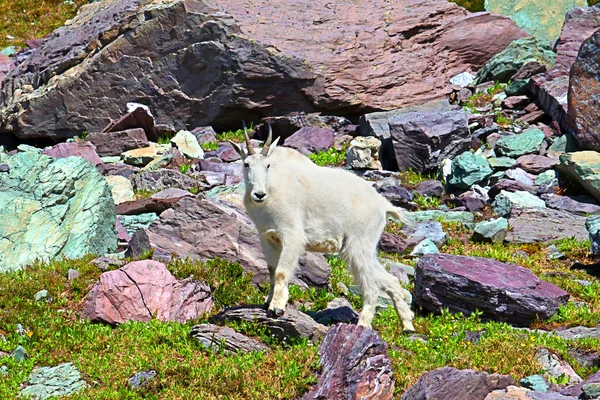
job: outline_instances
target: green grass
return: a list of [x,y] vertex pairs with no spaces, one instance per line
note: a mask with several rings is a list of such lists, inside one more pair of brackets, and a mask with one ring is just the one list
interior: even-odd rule
[[409,189],[415,189],[421,182],[433,179],[435,179],[435,173],[431,172],[423,173],[425,172],[415,171],[411,168],[406,171],[404,171],[399,174],[398,179],[400,180],[401,184],[405,186]]
[[[226,141],[233,141],[231,142],[241,143],[245,141],[244,130],[242,129],[236,129],[238,130],[233,130],[221,132],[216,134],[216,137],[219,142]],[[254,130],[252,123],[248,128],[248,132]]]
[[432,197],[422,196],[418,194],[415,194],[413,200],[419,207],[419,210],[423,210],[436,209],[440,206],[441,203],[439,198],[435,197]]
[[347,149],[346,146],[340,150],[336,150],[335,148],[330,148],[326,151],[320,151],[316,153],[312,153],[307,156],[311,159],[316,165],[323,166],[341,166],[344,162]]
[[190,163],[188,164],[182,164],[178,165],[178,167],[179,171],[183,174],[185,174],[189,171],[192,166],[192,164]]
[[171,133],[173,134],[168,134],[160,136],[157,140],[157,143],[160,144],[169,144],[171,143],[171,139],[175,136],[175,133]]
[[207,142],[201,144],[201,148],[205,151],[216,151],[219,147],[218,142]]
[[455,3],[463,7],[472,12],[486,11],[485,10],[485,0],[448,0]]

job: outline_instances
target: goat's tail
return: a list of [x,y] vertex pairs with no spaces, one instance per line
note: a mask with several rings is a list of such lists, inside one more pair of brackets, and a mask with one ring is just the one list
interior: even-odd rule
[[406,210],[403,209],[398,207],[395,207],[390,204],[389,208],[386,211],[386,216],[390,216],[397,221],[407,225],[412,225],[414,222],[407,214]]

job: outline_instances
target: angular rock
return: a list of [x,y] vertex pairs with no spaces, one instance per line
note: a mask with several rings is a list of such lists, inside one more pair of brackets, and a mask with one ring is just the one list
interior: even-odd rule
[[350,324],[357,324],[359,317],[359,313],[354,310],[348,300],[341,298],[336,298],[328,303],[326,308],[315,313],[314,318],[320,324],[328,326],[339,323]]
[[[126,255],[136,257],[153,248],[153,259],[168,262],[175,255],[181,258],[204,261],[217,257],[241,264],[245,271],[253,273],[252,281],[256,284],[270,281],[266,263],[259,240],[259,236],[254,225],[242,208],[231,203],[217,200],[193,198],[184,198],[160,215],[160,219],[154,222],[148,229],[138,231],[133,237]],[[323,257],[315,253],[307,253],[300,259],[299,282],[303,285],[307,284],[322,287],[328,284],[331,269]]]
[[419,206],[412,202],[414,195],[408,190],[402,186],[401,181],[393,177],[388,177],[377,181],[374,185],[375,189],[394,205],[405,208],[411,209],[415,209]]
[[561,68],[556,68],[545,74],[540,74],[533,77],[529,80],[528,89],[535,95],[540,106],[544,111],[552,120],[557,122],[561,129],[568,131],[568,122],[567,113],[568,109],[567,96],[569,85],[569,76],[568,71]]
[[328,399],[363,399],[367,398],[380,399],[392,399],[394,388],[393,372],[390,358],[387,353],[388,346],[374,330],[359,326],[343,324],[337,324],[329,329],[319,348],[320,363],[323,367],[318,383],[300,399],[305,400]]
[[598,65],[600,58],[600,29],[583,42],[579,51],[577,58],[570,71],[568,98],[568,121],[576,139],[582,149],[600,151],[600,120],[596,105],[600,98],[600,69]]
[[568,71],[574,62],[584,40],[591,36],[596,30],[600,29],[600,7],[596,6],[590,7],[573,7],[566,13],[565,20],[560,36],[555,45],[555,49],[557,54],[556,59],[557,66],[561,66]]
[[64,363],[53,367],[47,367],[35,368],[30,375],[26,385],[20,392],[19,397],[32,398],[36,400],[42,400],[75,394],[83,390],[89,385],[82,379],[80,371],[71,363]]
[[578,240],[584,240],[589,237],[585,228],[585,217],[575,215],[567,212],[545,208],[534,208],[532,209],[513,209],[509,219],[509,224],[513,229],[507,234],[506,241],[517,243],[525,243],[548,242],[565,238],[574,237]]
[[158,373],[154,370],[145,371],[139,372],[134,375],[128,379],[128,384],[131,388],[136,389],[146,386],[147,383],[155,378]]
[[386,253],[390,253],[401,254],[410,249],[414,248],[423,238],[416,238],[416,240],[412,239],[414,238],[405,239],[397,235],[392,234],[384,231],[379,242],[379,249]]
[[596,214],[600,214],[600,206],[591,198],[587,196],[562,196],[552,193],[547,194],[542,194],[541,196],[545,201],[547,207],[569,212],[573,214],[582,215],[582,216]]
[[543,392],[548,392],[548,385],[543,376],[539,375],[532,375],[527,377],[526,377],[519,380],[519,384],[524,387],[533,390]]
[[493,220],[483,221],[477,224],[471,239],[476,242],[480,242],[503,243],[504,240],[508,231],[508,220],[504,218],[498,218]]
[[580,152],[567,153],[560,156],[560,163],[558,166],[559,170],[575,178],[595,199],[600,201],[600,154],[595,151],[578,151]]
[[225,177],[226,185],[234,185],[239,183],[243,181],[243,165],[235,163],[231,164],[225,163],[212,162],[207,160],[200,160],[196,165],[199,171],[207,171],[224,173]]
[[586,219],[585,223],[585,227],[589,234],[589,238],[592,244],[591,247],[591,253],[594,255],[600,255],[600,216],[594,215]]
[[193,327],[189,335],[198,341],[199,343],[210,351],[217,353],[223,352],[226,355],[239,353],[258,352],[266,352],[270,350],[268,346],[258,340],[249,337],[236,332],[231,328],[224,326],[219,326],[211,324],[201,324]]
[[429,311],[439,313],[445,308],[468,315],[477,309],[483,312],[484,318],[508,322],[520,326],[526,326],[538,318],[546,319],[553,315],[561,305],[566,304],[570,294],[550,283],[540,280],[529,269],[491,259],[443,254],[430,254],[425,256],[418,262],[415,275],[414,296],[417,304]]
[[477,83],[482,83],[492,81],[508,82],[511,77],[516,74],[521,67],[527,63],[534,62],[545,65],[549,68],[554,64],[555,59],[555,55],[549,46],[533,37],[517,39],[513,42],[501,52],[497,54],[491,59],[478,71],[476,79]]
[[425,238],[425,239],[418,243],[410,253],[409,255],[412,257],[419,257],[423,256],[427,254],[435,254],[440,253],[439,249],[433,241],[429,238]]
[[539,348],[537,351],[536,357],[542,366],[543,369],[548,376],[556,378],[560,378],[562,376],[569,377],[568,385],[574,385],[584,381],[573,369],[567,362],[545,348]]
[[210,295],[210,288],[205,284],[189,280],[176,280],[163,264],[152,260],[143,260],[130,263],[119,269],[103,273],[97,282],[85,298],[81,316],[94,322],[101,322],[115,325],[130,321],[150,321],[154,316],[161,321],[170,321],[185,322],[189,320],[198,318],[212,309],[213,301]]
[[103,256],[95,259],[90,262],[90,264],[96,265],[100,270],[104,271],[108,270],[109,267],[121,267],[125,265],[127,261],[117,259],[110,257]]
[[323,338],[328,329],[323,325],[319,324],[307,315],[294,309],[288,305],[283,316],[278,318],[272,318],[268,317],[265,309],[261,306],[240,306],[229,308],[210,318],[212,322],[219,324],[232,321],[253,323],[257,324],[259,328],[266,328],[276,338],[281,341],[291,338],[306,338],[313,341]]
[[528,173],[523,170],[524,169],[518,168],[514,168],[506,171],[505,176],[510,179],[514,180],[526,186],[533,186],[536,176]]
[[525,191],[531,193],[537,193],[537,189],[535,187],[523,184],[514,180],[506,179],[502,179],[497,183],[491,187],[488,193],[490,199],[494,200],[497,195],[504,191],[510,192]]
[[461,211],[452,211],[430,210],[425,211],[420,211],[408,213],[405,215],[416,222],[438,221],[442,220],[446,222],[470,223],[474,221],[474,216],[471,212]]
[[163,190],[171,188],[177,188],[187,190],[198,187],[199,182],[191,177],[183,174],[179,170],[161,169],[153,171],[144,171],[131,177],[131,180],[135,191],[152,191]]
[[417,193],[422,196],[431,197],[439,197],[443,195],[445,191],[444,185],[438,180],[427,180],[420,183],[415,191]]
[[106,176],[105,179],[111,190],[113,201],[115,205],[136,200],[131,181],[125,177],[117,175],[112,176]]
[[467,189],[489,177],[493,172],[487,160],[482,157],[470,152],[465,152],[452,160],[452,164],[451,173],[448,182],[449,184],[462,189]]
[[548,157],[537,155],[532,154],[528,154],[520,157],[516,161],[517,165],[521,168],[527,172],[534,174],[539,174],[554,167],[558,162],[557,160]]
[[149,227],[154,220],[158,219],[158,215],[153,212],[149,212],[151,213],[146,213],[134,215],[118,215],[117,218],[127,232],[130,236],[134,235],[138,230],[144,229]]
[[541,130],[535,128],[531,128],[526,130],[521,134],[505,136],[499,139],[496,143],[495,147],[499,152],[501,154],[505,156],[515,158],[527,154],[539,151],[540,147],[545,136]]
[[74,156],[84,158],[96,166],[103,163],[98,155],[95,147],[93,144],[84,142],[70,143],[64,142],[66,143],[61,143],[43,151],[43,154],[45,154],[55,158],[64,158]]
[[169,188],[156,193],[150,196],[149,198],[162,200],[167,199],[180,199],[184,197],[193,197],[194,195],[188,191],[182,189],[176,188]]
[[442,245],[446,242],[447,238],[447,234],[443,230],[442,223],[435,221],[429,222],[419,222],[409,226],[406,226],[403,231],[409,235],[409,240],[415,238],[428,238],[437,245]]
[[[443,97],[451,91],[450,78],[464,70],[475,70],[515,39],[526,35],[511,20],[487,13],[471,14],[457,5],[430,0],[409,8],[406,1],[390,5],[362,1],[352,8],[340,0],[328,5],[311,4],[311,13],[306,13],[306,5],[265,0],[257,3],[228,0],[209,5],[202,2],[176,1],[157,6],[136,1],[105,0],[85,6],[70,23],[56,31],[7,77],[2,99],[3,128],[23,137],[68,137],[83,130],[98,131],[111,120],[121,116],[127,102],[141,102],[151,109],[157,124],[172,127],[175,131],[190,126],[212,125],[219,128],[231,128],[243,117],[248,120],[267,115],[284,115],[292,111],[337,110],[356,113],[362,110],[391,109]],[[264,11],[264,18],[257,25],[255,15],[247,11],[254,6]],[[319,29],[315,21],[325,21],[341,29]],[[358,9],[371,17],[360,21],[355,18]],[[30,93],[22,90],[26,84],[37,90]],[[128,129],[115,123],[113,129]],[[147,132],[149,140],[157,139]],[[202,63],[190,63],[191,58]]]
[[573,6],[583,6],[587,3],[583,0],[558,0],[548,3],[538,0],[522,3],[517,0],[485,0],[485,6],[487,11],[508,16],[518,24],[523,29],[528,33],[543,41],[551,42],[556,40],[559,36],[565,19],[565,15]]
[[565,153],[576,152],[578,148],[574,138],[571,134],[564,134],[564,135],[557,137],[549,147],[547,152],[547,156],[558,160],[560,156]]
[[123,162],[128,164],[141,167],[145,166],[158,159],[166,153],[167,153],[170,148],[170,145],[152,144],[150,146],[127,151],[122,154]]
[[[139,128],[143,129],[148,140],[157,141],[159,137],[154,118],[148,107],[133,103],[132,107],[128,107],[128,112],[114,120],[110,116],[106,126],[105,126],[101,133],[110,133]],[[132,3],[122,3],[119,7],[115,7],[111,2],[107,2],[102,6],[108,6],[105,14],[98,15],[99,20],[95,21],[104,24],[113,24],[123,17],[123,13],[131,10]],[[66,38],[74,33],[77,34],[77,29],[83,28],[80,26],[70,32],[58,32],[56,43],[60,47],[64,45],[60,37],[64,33],[67,42],[73,39],[72,37]],[[43,59],[44,55],[41,49],[37,56],[42,58],[41,63],[46,63]],[[107,17],[110,18],[112,13],[113,21],[100,20]],[[82,15],[83,19],[90,18],[92,15]],[[80,20],[78,23],[86,24],[86,22]],[[84,37],[90,33],[87,31]],[[81,40],[81,37],[74,39]],[[88,40],[87,37],[82,40]],[[106,117],[101,119],[105,120]]]
[[[132,201],[124,202],[116,205],[115,210],[116,214],[121,215],[135,215],[145,213],[154,213],[159,214],[170,208],[179,201],[183,197],[177,198],[178,197],[166,198],[154,198],[144,198]],[[193,197],[193,195],[189,194]]]
[[0,84],[4,79],[14,68],[14,64],[10,57],[7,56],[1,53],[0,54]]
[[299,151],[303,154],[315,153],[319,151],[324,151],[328,149],[333,145],[334,139],[334,133],[331,129],[315,127],[303,127],[285,140],[283,143],[284,146],[293,148]]
[[374,137],[357,137],[350,142],[350,146],[346,153],[346,164],[354,169],[381,169],[381,164],[379,161],[379,152],[381,145],[381,141]]
[[101,156],[118,156],[121,154],[130,150],[147,147],[149,145],[145,131],[141,128],[134,128],[121,131],[112,132],[90,133],[85,140],[90,142],[96,146],[96,152]]
[[484,208],[486,203],[481,199],[471,196],[462,196],[456,198],[447,200],[447,204],[451,205],[453,207],[464,207],[464,209],[470,212],[478,211]]
[[109,186],[93,165],[81,157],[55,159],[45,155],[27,152],[10,156],[0,153],[0,162],[9,165],[11,172],[0,174],[0,257],[0,271],[18,269],[31,263],[36,259],[49,260],[59,257],[74,259],[80,258],[87,254],[104,254],[116,250],[117,236],[115,229],[114,206]]
[[574,396],[580,399],[583,394],[583,386],[589,384],[600,383],[600,372],[596,372],[587,379],[582,382],[578,384],[564,389],[560,391],[561,394],[569,396]]
[[453,157],[469,149],[471,141],[471,137],[468,127],[468,119],[465,111],[457,111],[433,112],[408,112],[391,119],[389,123],[390,134],[397,166],[400,171],[411,169],[418,171],[428,171],[438,167],[443,159]]
[[493,157],[488,159],[488,162],[491,168],[495,170],[505,170],[511,168],[516,164],[515,160],[509,157]]
[[533,195],[529,192],[521,191],[510,192],[506,191],[501,191],[495,198],[492,204],[495,214],[501,216],[507,216],[511,214],[512,210],[517,209],[544,208],[546,207],[545,202],[538,197]]
[[421,376],[417,382],[402,395],[401,400],[435,400],[439,399],[450,400],[481,400],[488,394],[494,390],[500,389],[504,389],[510,385],[514,385],[515,381],[510,375],[490,374],[483,372],[479,372],[467,369],[461,370],[449,367],[443,367],[428,372]]
[[202,159],[204,156],[204,152],[194,135],[188,131],[184,130],[180,130],[171,140],[171,144],[175,147],[185,156],[189,158],[196,159]]

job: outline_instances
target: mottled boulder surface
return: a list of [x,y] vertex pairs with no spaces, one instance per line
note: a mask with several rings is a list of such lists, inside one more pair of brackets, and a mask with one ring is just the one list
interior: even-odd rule
[[[525,36],[524,32],[506,17],[483,13],[472,14],[451,2],[403,0],[396,2],[362,0],[351,4],[341,0],[320,4],[305,0],[219,1],[102,0],[82,7],[75,19],[56,31],[5,79],[1,95],[0,121],[2,132],[22,138],[48,137],[63,138],[78,135],[82,131],[97,132],[126,112],[128,101],[149,106],[157,124],[175,130],[211,125],[220,128],[237,128],[240,119],[257,119],[269,115],[284,115],[293,111],[335,110],[339,113],[357,113],[363,110],[392,109],[443,97],[451,92],[450,78],[466,70],[476,70],[513,40]],[[146,132],[148,139],[155,140],[155,133]]]
[[18,269],[31,263],[36,259],[47,260],[62,256],[73,259],[80,258],[87,254],[103,254],[116,250],[117,242],[117,234],[115,228],[115,210],[109,186],[93,165],[81,157],[71,157],[56,159],[45,155],[32,152],[25,152],[10,156],[0,153],[0,164],[9,165],[9,173],[0,173],[0,271]]
[[150,260],[143,260],[130,263],[119,269],[103,273],[97,282],[85,298],[81,316],[92,321],[107,323],[113,325],[131,321],[149,321],[154,317],[162,321],[170,321],[185,322],[191,319],[196,319],[212,309],[213,301],[210,295],[210,288],[203,283],[187,280],[178,281],[166,268],[164,264]]
[[211,351],[218,352],[222,351],[226,354],[245,353],[253,351],[268,351],[269,347],[263,343],[255,339],[248,337],[237,332],[231,328],[224,326],[219,326],[211,324],[201,324],[193,327],[189,335],[199,341],[199,343]]
[[417,304],[430,311],[438,313],[444,308],[448,308],[453,312],[462,312],[467,315],[476,310],[482,311],[485,318],[504,321],[517,325],[528,325],[537,318],[545,319],[553,315],[561,305],[566,304],[570,294],[552,284],[541,280],[528,269],[523,267],[504,263],[491,259],[443,254],[430,254],[425,256],[418,262],[416,270],[414,295]]
[[367,398],[384,400],[393,398],[394,382],[391,361],[387,353],[388,346],[380,337],[376,331],[361,326],[338,324],[329,329],[319,348],[320,363],[323,367],[318,383],[307,393],[303,396],[301,400],[350,399],[362,399]]
[[436,400],[440,399],[449,400],[483,400],[492,390],[503,389],[516,383],[510,375],[489,374],[485,372],[479,372],[471,370],[460,370],[449,367],[442,367],[426,373],[411,387],[402,395],[401,400]]

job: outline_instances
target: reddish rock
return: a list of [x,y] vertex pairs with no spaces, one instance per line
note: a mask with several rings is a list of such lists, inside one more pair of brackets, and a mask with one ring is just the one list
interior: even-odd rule
[[170,208],[182,198],[188,196],[180,196],[182,197],[160,198],[144,198],[132,201],[128,201],[115,205],[115,211],[117,215],[133,215],[152,212],[159,214]]
[[424,237],[412,237],[405,239],[397,235],[392,234],[388,232],[383,232],[379,244],[379,249],[384,252],[389,253],[401,254],[408,250],[412,250]]
[[[147,229],[137,231],[133,236],[126,254],[134,258],[153,248],[153,259],[169,262],[174,256],[204,261],[218,257],[234,262],[239,262],[246,271],[253,273],[253,282],[257,284],[269,281],[268,271],[256,228],[242,208],[227,202],[215,200],[195,198],[183,198],[171,208],[163,212],[158,219]],[[296,283],[313,285],[323,287],[329,283],[330,268],[322,255],[314,253],[307,253],[301,258]]]
[[476,310],[483,311],[483,317],[506,322],[520,326],[526,326],[538,318],[546,319],[553,315],[561,305],[565,305],[569,297],[568,293],[552,284],[541,280],[528,269],[523,267],[504,263],[491,259],[443,254],[427,254],[418,262],[415,274],[414,298],[417,304],[429,311],[439,313],[445,308],[468,315]]
[[521,168],[527,172],[534,174],[538,174],[545,171],[550,169],[557,165],[558,161],[554,159],[547,157],[533,154],[529,154],[520,157],[516,160],[517,164],[516,165]]
[[219,146],[216,152],[216,156],[223,161],[228,163],[239,160],[241,158],[240,156],[230,143],[224,142],[219,144]]
[[533,194],[537,194],[537,190],[534,186],[530,186],[519,182],[515,180],[507,179],[501,179],[496,185],[492,186],[488,192],[488,195],[493,201],[497,195],[503,190],[511,192],[522,191],[526,191]]
[[448,200],[447,202],[454,207],[464,207],[464,209],[472,212],[477,211],[483,209],[485,205],[484,201],[478,198],[471,196],[465,196],[463,197],[459,197],[452,199]]
[[502,101],[502,107],[508,109],[520,109],[527,105],[530,101],[529,97],[524,95],[520,96],[514,96],[508,97]]
[[320,362],[323,367],[318,383],[307,393],[303,396],[301,400],[356,399],[392,399],[394,388],[393,372],[391,361],[387,353],[388,346],[374,330],[360,326],[344,324],[338,324],[331,327],[319,347]]
[[325,151],[334,145],[334,133],[331,129],[315,127],[303,127],[285,140],[283,144],[284,146],[293,148],[299,151],[303,154],[315,153],[319,151]]
[[600,29],[600,7],[575,7],[567,12],[561,34],[555,45],[556,57],[556,65],[561,66],[568,71],[574,62],[584,40],[591,36],[596,30]]
[[600,100],[600,30],[597,30],[594,34],[584,41],[570,72],[568,99],[568,121],[576,139],[582,149],[600,151],[600,114],[597,106]]
[[569,82],[568,71],[563,69],[557,68],[545,74],[536,75],[529,80],[529,89],[536,97],[539,105],[552,120],[557,122],[561,129],[568,130],[567,108],[568,110],[567,97]]
[[14,65],[12,60],[7,56],[3,54],[0,53],[0,84],[8,74],[14,69]]
[[158,137],[155,127],[154,117],[143,107],[139,107],[134,110],[111,122],[102,130],[102,133],[117,132],[137,128],[143,129],[148,140],[157,141]]
[[469,370],[460,370],[449,367],[442,367],[426,373],[419,378],[419,380],[402,395],[401,400],[483,400],[490,393],[494,390],[503,389],[515,384],[514,379],[509,375],[491,374]]
[[43,151],[43,153],[55,158],[64,158],[74,156],[82,157],[96,166],[103,163],[96,151],[96,147],[91,143],[86,142],[66,143],[60,143],[49,149]]
[[81,316],[94,322],[101,322],[113,325],[119,324],[129,321],[150,321],[155,315],[158,320],[183,322],[199,318],[202,314],[210,312],[213,306],[213,301],[210,295],[210,288],[205,284],[189,280],[178,281],[166,268],[164,264],[150,260],[143,260],[130,263],[119,269],[103,273],[97,282],[85,298]]
[[145,131],[141,128],[134,128],[121,131],[111,132],[94,133],[90,134],[86,137],[86,141],[93,143],[96,147],[97,153],[101,156],[117,156],[126,151],[150,146],[149,145]]
[[120,241],[125,242],[129,242],[131,239],[131,237],[127,231],[118,218],[116,218],[116,228],[119,242]]

